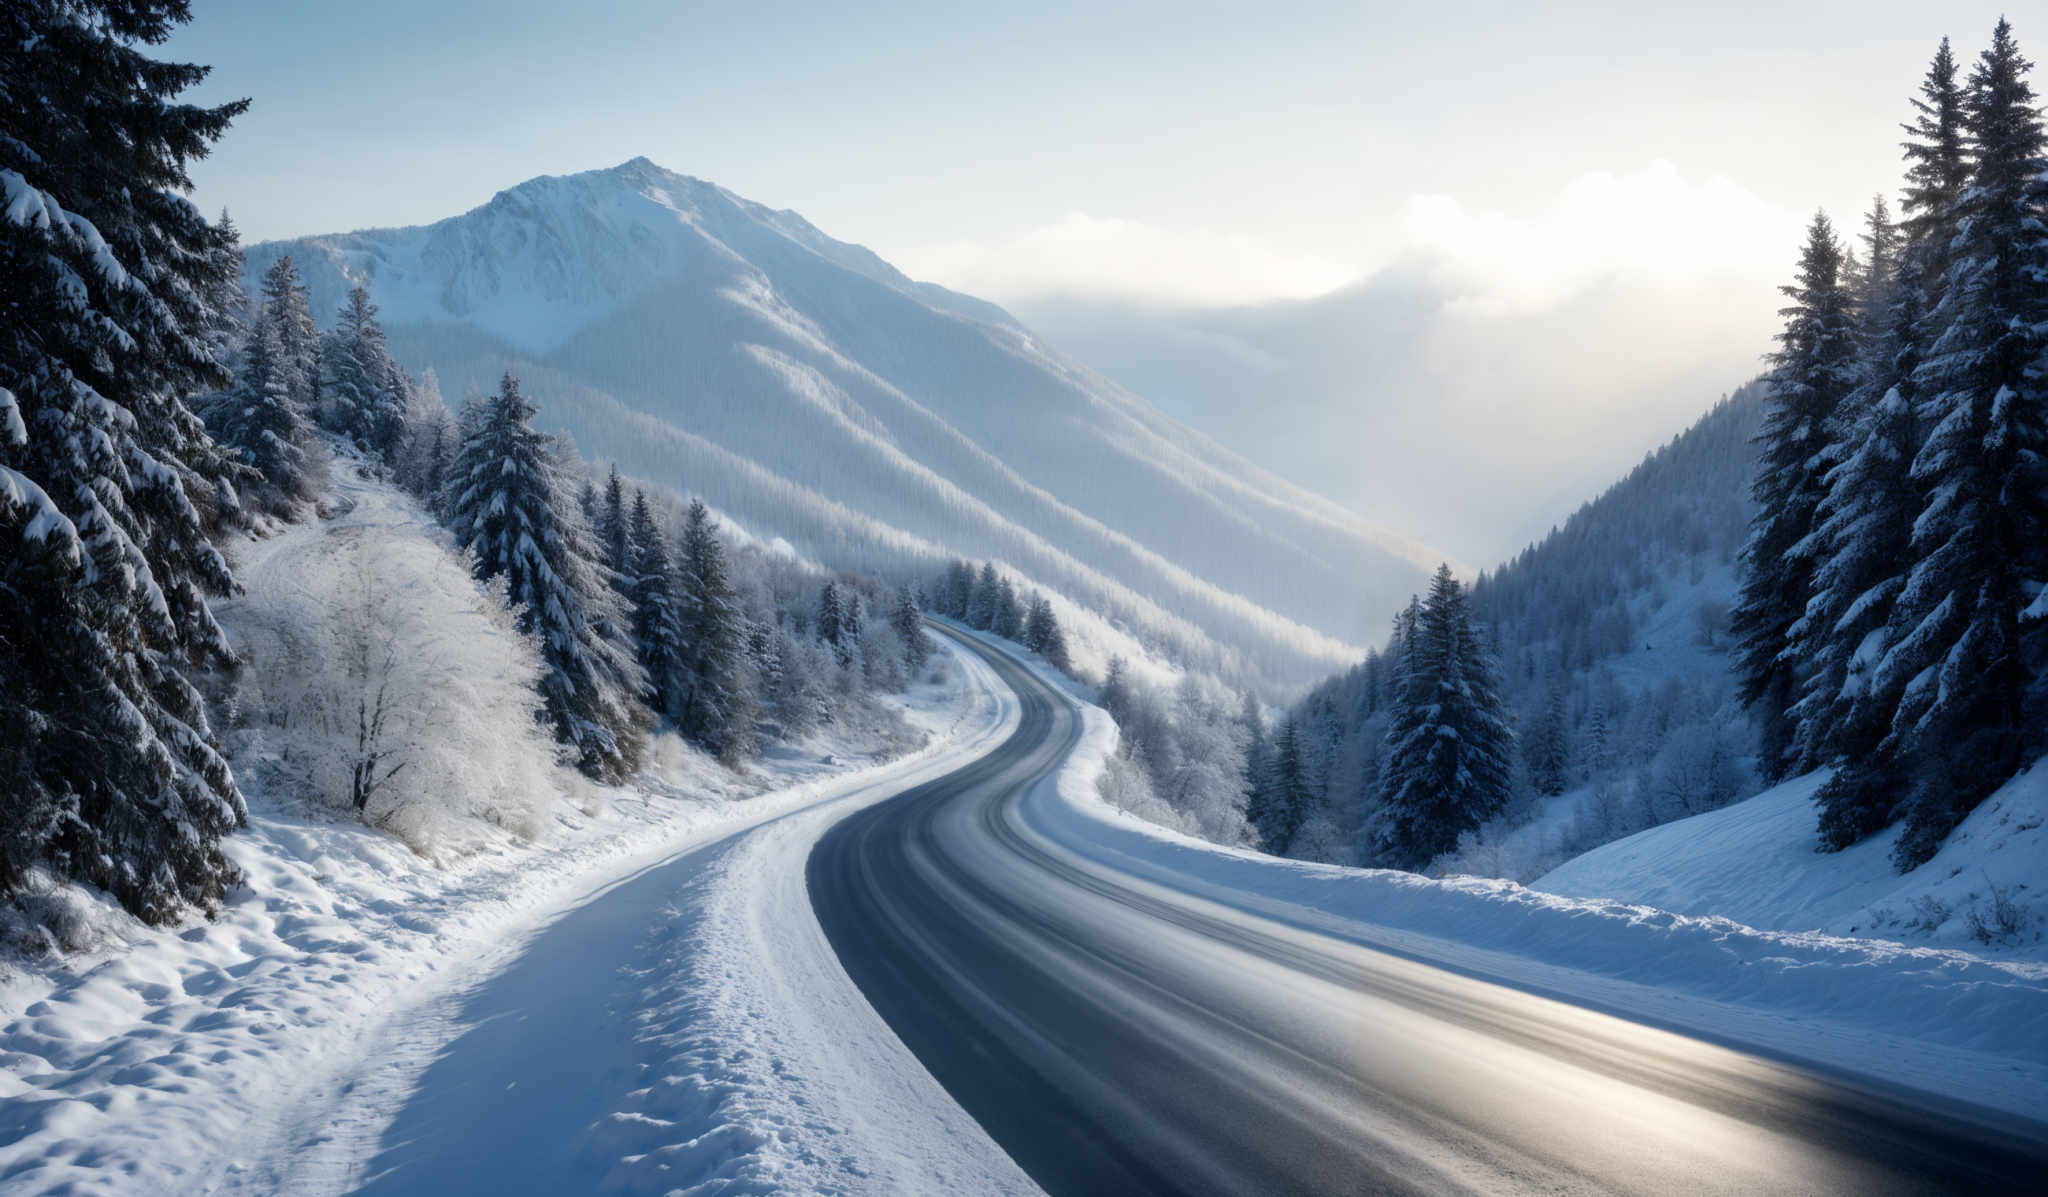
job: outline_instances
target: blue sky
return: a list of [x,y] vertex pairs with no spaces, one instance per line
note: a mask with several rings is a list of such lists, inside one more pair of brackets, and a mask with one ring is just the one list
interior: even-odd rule
[[[1689,188],[1739,188],[1776,213],[1855,209],[1897,179],[1896,123],[1933,43],[1945,30],[1972,54],[1997,16],[1996,5],[1856,4],[1505,4],[751,5],[648,2],[436,4],[428,0],[317,4],[200,0],[170,49],[216,67],[208,96],[251,95],[257,104],[198,172],[200,202],[231,207],[251,239],[430,220],[466,209],[523,178],[610,165],[640,153],[773,205],[797,208],[827,231],[1001,297],[1048,287],[1166,289],[1205,303],[1313,292],[1382,264],[1417,238],[1444,237],[1443,208],[1544,236],[1556,204],[1589,177],[1639,178],[1662,162]],[[1737,244],[1757,230],[1737,223],[1725,232]]]

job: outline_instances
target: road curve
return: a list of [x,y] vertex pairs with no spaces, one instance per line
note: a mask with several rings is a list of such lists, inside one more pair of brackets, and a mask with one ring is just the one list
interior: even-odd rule
[[1036,1182],[1052,1194],[1525,1191],[1674,1193],[2040,1191],[2048,1174],[2048,1128],[1992,1127],[1845,1081],[1457,974],[1180,895],[1063,852],[1020,819],[1019,798],[1051,777],[1080,734],[1072,704],[1001,654],[940,628],[975,649],[1021,697],[1021,722],[1007,743],[961,770],[847,817],[819,840],[806,865],[812,907],[848,974],[927,1069]]

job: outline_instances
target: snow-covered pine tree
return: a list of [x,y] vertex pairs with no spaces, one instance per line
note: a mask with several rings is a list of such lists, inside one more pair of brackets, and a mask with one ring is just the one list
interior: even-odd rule
[[999,594],[1000,580],[992,561],[983,565],[972,592],[964,621],[975,630],[990,630],[994,624]]
[[1846,444],[1819,511],[1822,545],[1807,632],[1813,672],[1798,708],[1802,753],[1810,764],[1834,763],[1835,771],[1818,794],[1822,846],[1842,848],[1890,822],[1904,783],[1899,739],[1889,734],[1907,677],[1877,668],[1888,652],[1896,603],[1912,565],[1912,529],[1931,488],[1911,471],[1927,429],[1920,417],[1919,365],[1938,330],[1934,315],[1943,308],[1960,199],[1969,181],[1963,95],[1950,45],[1944,38],[1929,65],[1903,149],[1907,161],[1897,273],[1880,310],[1862,312],[1862,378],[1845,405]]
[[1909,136],[1901,147],[1908,164],[1903,192],[1901,230],[1907,244],[1918,247],[1926,286],[1938,297],[1946,288],[1959,201],[1969,182],[1970,165],[1965,126],[1965,96],[1949,41],[1943,37],[1923,79],[1920,96],[1912,101],[1916,116],[1904,128]]
[[435,371],[428,367],[416,385],[408,386],[409,398],[403,443],[395,468],[395,475],[400,483],[434,507],[441,492],[453,446],[459,438],[454,419],[443,398]]
[[615,580],[614,584],[622,594],[630,592],[633,567],[633,553],[629,510],[624,498],[624,487],[617,468],[615,464],[610,468],[594,524],[594,531],[604,564]]
[[1500,812],[1512,791],[1515,737],[1500,699],[1497,674],[1470,616],[1465,591],[1445,565],[1436,572],[1427,601],[1404,613],[1401,686],[1390,728],[1375,838],[1379,856],[1394,867],[1417,869],[1455,847],[1459,836]]
[[1062,626],[1050,604],[1047,600],[1044,606],[1042,618],[1043,630],[1043,647],[1038,650],[1041,656],[1055,669],[1064,675],[1071,677],[1073,668],[1070,652]]
[[948,565],[946,573],[935,597],[934,607],[940,614],[956,619],[966,619],[974,588],[975,574],[971,565],[963,560],[956,560]]
[[1071,662],[1063,631],[1050,601],[1044,595],[1034,593],[1026,609],[1020,642],[1029,650],[1038,654],[1062,673],[1070,672]]
[[1246,824],[1256,830],[1259,820],[1257,816],[1263,805],[1269,789],[1273,747],[1260,702],[1252,691],[1246,690],[1240,693],[1238,719],[1245,745],[1244,769],[1247,793]]
[[1131,705],[1132,691],[1126,663],[1120,655],[1113,655],[1107,664],[1103,681],[1098,689],[1097,704],[1121,725]]
[[842,592],[840,625],[842,646],[850,656],[857,656],[860,651],[864,631],[865,613],[857,585],[848,585]]
[[683,735],[728,764],[735,764],[755,752],[759,701],[747,654],[748,622],[729,579],[724,547],[705,504],[697,499],[687,510],[678,567],[688,690],[684,697],[678,726]]
[[1023,619],[1017,642],[1027,650],[1035,653],[1041,650],[1043,643],[1043,613],[1050,610],[1050,605],[1043,595],[1033,591],[1022,601]]
[[999,637],[1013,641],[1020,641],[1023,634],[1025,614],[1014,587],[1006,576],[998,582],[994,610],[989,630]]
[[395,457],[403,435],[408,404],[407,381],[391,356],[366,287],[353,286],[338,313],[334,328],[322,339],[320,349],[322,388],[320,415],[322,425],[388,461]]
[[1759,438],[1761,453],[1752,492],[1756,507],[1750,539],[1743,551],[1743,581],[1731,619],[1742,698],[1757,712],[1762,729],[1760,770],[1768,781],[1780,778],[1790,765],[1795,729],[1790,712],[1803,682],[1803,666],[1794,649],[1795,626],[1805,614],[1813,589],[1815,512],[1825,492],[1825,474],[1831,466],[1838,408],[1856,382],[1856,337],[1853,296],[1842,273],[1843,253],[1830,222],[1823,212],[1811,221],[1795,283],[1781,289],[1793,302],[1780,312],[1786,318],[1770,376],[1771,399]]
[[1888,651],[1876,670],[1880,682],[1901,687],[1891,731],[1907,764],[1902,810],[1906,828],[1893,853],[1899,868],[1912,868],[1933,855],[1954,826],[2041,748],[2043,736],[2034,676],[2043,655],[2042,589],[2048,570],[2048,506],[2043,498],[2048,445],[2048,161],[2039,108],[2010,25],[2001,19],[1970,77],[1964,120],[1974,173],[1961,196],[1944,303],[1934,316],[1944,325],[1917,371],[1927,438],[1911,469],[1928,496],[1912,530],[1914,566],[1893,610]]
[[311,414],[319,413],[321,339],[309,306],[309,293],[289,255],[281,257],[266,270],[260,282],[260,305],[263,314],[275,327],[283,352],[278,369],[289,371],[294,397],[301,411]]
[[225,561],[209,542],[191,497],[218,455],[186,398],[226,386],[218,289],[208,280],[226,244],[185,198],[188,162],[205,154],[246,102],[204,107],[175,102],[207,68],[150,59],[136,47],[161,43],[186,16],[183,3],[19,0],[0,16],[0,295],[0,512],[0,640],[0,893],[21,888],[34,868],[99,886],[143,920],[162,924],[190,908],[213,909],[238,876],[219,844],[244,819],[244,804],[181,662],[233,659],[205,598],[234,586]]
[[294,396],[296,369],[287,359],[276,322],[259,313],[243,352],[235,384],[216,398],[208,414],[209,428],[224,446],[231,447],[260,478],[256,490],[267,492],[272,501],[267,506],[282,511],[312,498],[316,480],[308,465],[308,453],[316,448],[311,423]]
[[1543,708],[1530,731],[1525,752],[1530,783],[1538,793],[1555,796],[1564,793],[1568,787],[1570,775],[1570,723],[1566,690],[1561,680],[1553,680],[1546,693]]
[[1248,807],[1247,819],[1256,834],[1259,850],[1275,856],[1287,855],[1309,813],[1311,795],[1303,755],[1300,729],[1291,717],[1283,723],[1274,738],[1269,757],[1267,775],[1254,791],[1261,800],[1256,819]]
[[451,470],[450,524],[459,544],[474,555],[474,574],[480,582],[503,576],[520,631],[536,638],[546,667],[541,688],[546,711],[560,740],[575,749],[580,769],[607,782],[623,779],[639,766],[647,726],[636,699],[645,684],[629,654],[597,630],[589,612],[599,581],[572,512],[558,511],[559,469],[553,446],[531,423],[536,410],[508,372],[497,390],[462,421],[467,431]]
[[[212,402],[220,396],[217,391],[191,401],[184,419],[199,421],[182,435],[188,447],[184,481],[188,496],[208,531],[217,534],[240,514],[240,487],[251,475],[233,448],[220,444],[203,425],[210,419]],[[252,326],[249,296],[243,284],[243,258],[238,233],[224,208],[197,283],[203,296],[202,305],[216,314],[208,346],[216,362],[232,363],[248,340]]]
[[1897,795],[1896,768],[1885,743],[1898,699],[1898,678],[1883,689],[1873,685],[1874,666],[1885,651],[1887,625],[1911,564],[1912,529],[1923,489],[1910,475],[1921,440],[1915,375],[1922,351],[1924,302],[1923,247],[1913,242],[1902,253],[1897,274],[1866,337],[1863,379],[1844,404],[1846,441],[1841,460],[1828,474],[1828,490],[1817,510],[1819,542],[1813,593],[1796,650],[1809,662],[1802,696],[1796,707],[1799,757],[1808,765],[1834,764],[1836,770],[1819,792],[1821,841],[1830,850],[1845,847],[1889,822]]
[[828,579],[821,588],[816,617],[816,630],[819,639],[839,654],[843,636],[842,620],[843,602],[836,580]]
[[916,594],[910,585],[906,584],[899,589],[891,616],[891,624],[903,645],[905,666],[913,678],[922,671],[930,656],[931,644],[924,630],[923,619]]
[[677,599],[679,581],[667,551],[664,534],[642,492],[636,491],[629,522],[629,593],[633,635],[637,658],[648,679],[651,706],[673,724],[679,724],[683,698],[689,687],[683,629]]

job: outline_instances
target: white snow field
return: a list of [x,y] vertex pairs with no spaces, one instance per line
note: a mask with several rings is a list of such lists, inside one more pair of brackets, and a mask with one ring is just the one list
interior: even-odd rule
[[[1723,1043],[1808,1063],[1879,1085],[1893,1084],[2036,1119],[2048,1105],[2048,963],[1998,958],[1958,948],[1910,947],[1881,939],[1757,929],[1723,917],[1684,915],[1646,905],[1544,894],[1508,881],[1461,878],[1434,881],[1414,874],[1299,862],[1216,845],[1160,827],[1106,805],[1095,785],[1117,734],[1106,714],[1084,703],[1084,740],[1055,781],[1028,792],[1019,809],[1024,828],[1068,858],[1209,900],[1219,912],[1240,910],[1446,968]],[[1073,693],[1073,685],[1034,664],[1046,681]]]
[[513,369],[541,407],[540,423],[572,433],[582,451],[656,484],[686,488],[762,539],[785,538],[803,555],[835,568],[934,574],[950,555],[1000,560],[1056,595],[1080,661],[1091,669],[1112,650],[1285,685],[1311,682],[1351,661],[1441,558],[1249,463],[1055,352],[997,307],[905,277],[866,249],[832,240],[793,213],[773,210],[638,158],[611,169],[526,181],[471,211],[427,226],[311,237],[250,247],[250,278],[287,253],[305,274],[316,316],[329,321],[349,285],[363,282],[381,307],[394,353],[412,371],[434,368],[450,400]]
[[1618,899],[1690,915],[1717,914],[1763,929],[1893,938],[2013,958],[2048,962],[2048,767],[2038,764],[1994,793],[1954,830],[1934,858],[1905,876],[1894,871],[1889,855],[1901,831],[1896,826],[1838,853],[1819,852],[1814,797],[1826,773],[1798,777],[1737,804],[1641,832],[1579,856],[1534,881],[1531,888],[1568,897]]
[[[634,785],[606,790],[554,771],[536,825],[513,831],[474,821],[438,830],[431,863],[389,835],[255,786],[248,825],[226,848],[249,877],[218,920],[153,930],[63,891],[84,950],[0,976],[0,1192],[23,1193],[331,1192],[359,1185],[385,1131],[444,1047],[464,1032],[471,999],[511,967],[546,968],[547,983],[593,998],[614,995],[623,962],[670,963],[630,980],[645,990],[646,1020],[635,1029],[647,1076],[620,1088],[571,1135],[604,1118],[601,1140],[627,1189],[679,1187],[688,1173],[827,1191],[834,1175],[916,1176],[919,1186],[994,1191],[1014,1182],[1005,1157],[978,1144],[971,1122],[933,1143],[914,1129],[944,1124],[950,1105],[929,1081],[877,1068],[846,981],[827,1019],[788,995],[832,993],[802,890],[801,853],[786,831],[737,847],[736,834],[792,814],[869,800],[976,755],[1015,719],[1006,692],[965,658],[943,684],[919,686],[905,706],[926,747],[896,761],[879,761],[863,744],[823,739],[735,774],[673,744]],[[388,487],[340,476],[335,518],[301,524],[244,550],[237,571],[251,593],[223,610],[233,636],[365,538],[423,543],[428,533],[409,501]],[[594,899],[648,883],[662,879],[649,920],[619,922],[593,968],[570,967],[539,952]],[[655,1163],[623,1159],[655,1117],[698,1130],[661,1138],[671,1148]],[[568,1052],[597,1027],[560,1026],[521,1042]],[[686,1071],[701,1078],[683,1095],[663,1079]],[[811,1082],[793,1084],[790,1069],[817,1060]],[[497,1144],[511,1128],[479,1127],[478,1134]],[[862,1059],[858,1074],[830,1062]]]

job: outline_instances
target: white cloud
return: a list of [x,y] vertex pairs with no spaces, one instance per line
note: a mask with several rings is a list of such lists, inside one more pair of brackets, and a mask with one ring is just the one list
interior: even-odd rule
[[983,241],[963,241],[895,249],[883,255],[912,276],[1001,301],[1024,300],[1063,293],[1183,307],[1233,306],[1318,296],[1363,278],[1377,266],[1417,264],[1453,294],[1452,309],[1470,315],[1503,316],[1547,311],[1618,274],[1668,285],[1780,279],[1795,257],[1805,215],[1775,206],[1725,176],[1689,181],[1670,162],[1658,161],[1630,174],[1596,170],[1576,178],[1531,216],[1476,208],[1451,195],[1421,194],[1408,197],[1389,253],[1377,265],[1282,252],[1249,235],[1073,213],[1058,222]]
[[1800,239],[1804,215],[1772,205],[1734,181],[1718,176],[1697,183],[1685,179],[1670,162],[1658,161],[1635,173],[1590,172],[1575,179],[1533,219],[1470,210],[1452,196],[1420,195],[1409,199],[1404,229],[1405,253],[1422,257],[1457,296],[1454,308],[1482,315],[1526,314],[1550,309],[1601,282],[1619,275],[1667,285],[1745,280],[1775,280],[1789,269]]
[[899,249],[883,255],[908,274],[970,293],[1007,301],[1064,292],[1196,307],[1235,305],[1316,296],[1355,279],[1356,269],[1334,261],[1280,253],[1246,236],[1196,229],[1175,229],[1128,219],[1095,217],[1078,211],[1053,224],[1030,229],[987,242],[957,242]]

